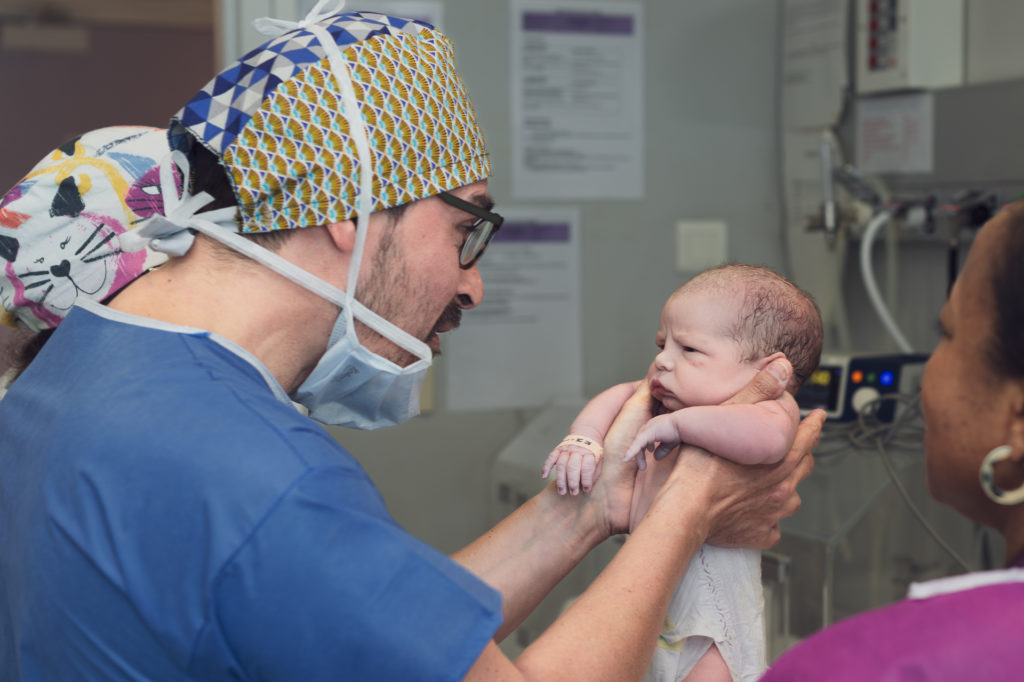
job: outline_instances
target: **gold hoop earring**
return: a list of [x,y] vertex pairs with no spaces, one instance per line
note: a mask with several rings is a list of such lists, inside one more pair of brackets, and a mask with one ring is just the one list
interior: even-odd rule
[[1010,506],[1019,504],[1024,501],[1024,485],[1010,491],[1004,491],[995,484],[993,471],[994,465],[1009,458],[1013,450],[1010,445],[1004,445],[992,449],[985,457],[981,465],[979,473],[981,488],[991,500],[1001,505]]

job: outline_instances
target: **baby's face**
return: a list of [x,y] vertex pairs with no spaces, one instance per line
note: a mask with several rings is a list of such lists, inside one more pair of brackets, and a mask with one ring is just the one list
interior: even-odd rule
[[648,377],[653,395],[670,411],[689,406],[719,404],[743,388],[757,372],[754,362],[744,362],[739,344],[729,336],[729,330],[735,326],[742,307],[742,292],[732,292],[725,289],[713,288],[679,292],[670,297],[662,311],[656,344],[660,349],[649,369]]

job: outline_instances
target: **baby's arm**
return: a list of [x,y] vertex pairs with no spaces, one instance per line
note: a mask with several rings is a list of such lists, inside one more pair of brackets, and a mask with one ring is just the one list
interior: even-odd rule
[[785,393],[781,398],[752,404],[733,404],[688,407],[653,418],[640,430],[626,454],[626,459],[630,459],[656,443],[665,444],[685,443],[703,448],[712,453],[742,464],[763,464],[776,462],[784,457],[791,447],[800,418],[798,405],[790,394]]
[[[556,485],[559,493],[577,495],[581,489],[585,492],[590,491],[600,472],[600,458],[595,456],[594,451],[580,445],[573,444],[568,435],[548,456],[542,468],[541,478],[547,478],[554,467],[556,474]],[[611,387],[594,397],[581,411],[570,427],[570,436],[579,436],[592,441],[599,449],[607,432],[625,401],[634,393],[639,382],[628,382]]]

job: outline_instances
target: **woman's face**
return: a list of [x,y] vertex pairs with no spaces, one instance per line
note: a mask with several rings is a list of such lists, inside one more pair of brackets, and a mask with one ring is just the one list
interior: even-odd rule
[[997,528],[999,508],[987,499],[980,488],[978,472],[982,459],[992,448],[1006,443],[1009,432],[1008,410],[999,409],[1008,398],[1009,383],[994,374],[985,361],[984,349],[993,332],[994,303],[990,274],[1006,232],[1006,227],[997,217],[980,231],[968,255],[964,268],[940,314],[941,338],[926,367],[922,383],[922,405],[926,426],[925,444],[928,488],[934,497],[975,521]]

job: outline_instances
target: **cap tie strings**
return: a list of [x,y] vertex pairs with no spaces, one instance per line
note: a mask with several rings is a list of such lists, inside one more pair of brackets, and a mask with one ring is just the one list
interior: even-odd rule
[[[298,29],[309,29],[315,24],[338,13],[344,6],[345,0],[320,0],[307,14],[305,18],[297,22],[288,20],[269,17],[261,17],[253,20],[253,26],[260,34],[274,37],[279,36],[291,30]],[[337,7],[329,10],[322,9],[332,2],[337,3]]]
[[[345,294],[346,304],[342,305],[343,314],[350,316],[349,325],[353,323],[352,314],[373,330],[398,344],[421,360],[428,360],[433,356],[427,345],[384,318],[364,307],[354,298],[365,243],[369,229],[369,217],[373,209],[373,166],[367,131],[353,85],[349,68],[337,43],[324,26],[318,23],[334,15],[344,7],[344,0],[320,0],[302,21],[296,22],[265,17],[254,20],[253,26],[264,35],[277,36],[295,29],[307,30],[315,36],[322,47],[341,95],[343,115],[348,123],[349,133],[356,147],[358,159],[359,182],[356,201],[356,237],[349,268]],[[329,11],[322,9],[333,1],[337,5]]]
[[[214,200],[206,191],[191,196],[183,182],[180,192],[174,177],[174,166],[177,166],[182,178],[189,178],[189,164],[186,156],[181,151],[172,151],[161,160],[159,173],[160,187],[164,209],[163,214],[155,214],[144,222],[139,228],[124,233],[120,238],[121,248],[126,251],[140,251],[148,245],[152,250],[175,256],[182,256],[188,251],[194,240],[194,219],[200,209]],[[235,217],[236,208],[232,206],[202,213],[203,219],[232,231],[236,229]]]

